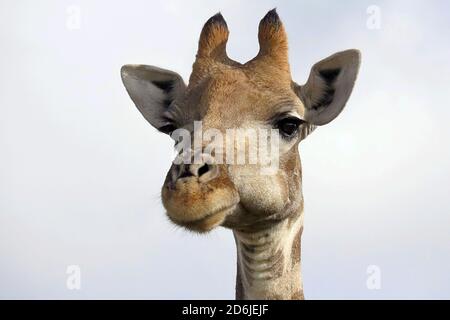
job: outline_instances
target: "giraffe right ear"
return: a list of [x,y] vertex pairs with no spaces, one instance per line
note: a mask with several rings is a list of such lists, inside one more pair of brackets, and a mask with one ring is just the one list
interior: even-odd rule
[[141,113],[150,124],[160,131],[166,133],[172,132],[173,126],[170,120],[165,115],[173,101],[178,97],[184,94],[186,86],[180,75],[174,72],[152,66],[142,65],[124,65],[121,69],[121,76],[124,85],[133,102]]

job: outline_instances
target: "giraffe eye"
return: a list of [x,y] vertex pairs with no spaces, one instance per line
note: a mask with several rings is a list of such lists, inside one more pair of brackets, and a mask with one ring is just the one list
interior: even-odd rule
[[289,118],[284,118],[278,121],[275,125],[276,128],[280,130],[281,135],[285,137],[286,138],[290,138],[294,136],[297,132],[299,127],[304,121],[298,118],[292,117],[287,117]]
[[167,116],[163,116],[162,119],[165,123],[164,125],[158,128],[159,131],[163,133],[171,135],[173,131],[174,131],[177,129],[174,121],[171,117]]
[[170,135],[175,129],[176,131],[176,129],[175,125],[171,124],[168,124],[163,126],[157,129],[162,132]]

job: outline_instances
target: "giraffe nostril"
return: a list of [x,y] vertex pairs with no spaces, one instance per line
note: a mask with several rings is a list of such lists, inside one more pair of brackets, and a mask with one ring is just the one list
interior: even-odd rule
[[216,177],[218,172],[217,167],[213,164],[202,163],[202,164],[179,165],[179,167],[175,167],[173,173],[172,177],[173,181],[177,181],[178,179],[189,178],[194,178],[201,179],[200,182],[206,182]]
[[178,177],[178,179],[182,178],[186,178],[189,177],[194,176],[190,170],[188,169],[190,168],[184,168],[181,172],[181,173]]
[[205,164],[198,169],[198,175],[199,177],[208,172],[210,169],[209,165],[205,163]]

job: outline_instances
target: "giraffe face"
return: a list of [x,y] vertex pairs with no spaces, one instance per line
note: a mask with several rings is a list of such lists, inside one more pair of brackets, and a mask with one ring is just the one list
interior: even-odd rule
[[[283,211],[287,204],[295,200],[300,187],[300,165],[297,153],[297,145],[302,137],[302,126],[309,127],[303,120],[303,104],[291,87],[291,81],[287,74],[276,69],[270,73],[276,80],[271,77],[267,77],[265,72],[255,72],[250,66],[234,66],[215,64],[209,72],[196,82],[191,82],[182,96],[173,102],[171,111],[167,115],[177,129],[181,128],[195,138],[194,121],[200,121],[203,136],[212,130],[219,132],[222,139],[222,147],[220,151],[215,150],[210,163],[172,165],[167,175],[162,191],[162,198],[169,217],[176,223],[197,231],[207,231],[218,225],[225,225],[232,228],[242,227],[266,221]],[[272,130],[276,130],[277,148],[273,150],[280,161],[267,167],[258,160],[249,164],[249,144],[264,141],[269,145],[266,136],[258,135],[260,130],[268,133]],[[255,136],[245,136],[243,141],[247,147],[244,151],[246,158],[244,163],[239,163],[237,158],[239,139],[237,135],[241,132],[254,132]],[[235,135],[230,141],[226,134],[231,132]],[[204,140],[202,152],[209,144]],[[233,152],[226,147],[233,144]],[[195,148],[194,143],[191,139],[191,149]],[[274,172],[266,172],[273,166]],[[187,114],[183,110],[193,110]],[[230,162],[230,157],[229,153],[234,154]],[[211,60],[204,63],[216,63]],[[252,212],[252,216],[247,213]]]
[[[340,52],[314,65],[307,83],[301,87],[291,80],[287,52],[287,40],[283,25],[273,9],[262,19],[259,28],[260,53],[254,58],[243,65],[228,58],[225,50],[228,37],[228,29],[222,15],[217,15],[208,20],[201,33],[197,56],[187,87],[179,75],[170,71],[145,65],[125,65],[121,72],[124,84],[133,101],[146,119],[161,132],[168,133],[179,143],[182,133],[189,135],[189,140],[183,139],[184,147],[190,152],[183,162],[176,162],[171,165],[162,189],[162,199],[169,218],[177,224],[198,232],[206,232],[220,225],[235,229],[255,228],[287,217],[301,206],[301,166],[297,147],[299,142],[318,126],[328,123],[341,112],[352,90],[359,66],[359,52],[355,50]],[[276,166],[267,171],[259,156],[262,143],[276,142],[276,147],[268,152],[276,158]],[[244,162],[238,162],[236,146],[241,142],[245,153]],[[253,142],[255,147],[257,160],[251,163],[249,153]],[[211,143],[221,140],[221,144],[214,144],[213,152],[206,152]]]

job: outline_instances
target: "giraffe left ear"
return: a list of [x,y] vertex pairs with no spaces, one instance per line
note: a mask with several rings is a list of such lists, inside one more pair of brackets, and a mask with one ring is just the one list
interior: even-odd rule
[[166,116],[169,109],[176,98],[183,95],[186,87],[180,75],[172,71],[167,70],[152,66],[144,65],[126,65],[121,68],[121,75],[123,83],[128,93],[138,109],[148,122],[161,132],[166,133],[173,131],[174,125]]
[[315,64],[312,69],[306,85],[300,86],[294,83],[294,88],[297,94],[304,104],[305,110],[304,120],[316,126],[327,124],[337,117],[343,109],[349,98],[356,80],[360,64],[360,52],[355,49],[339,52]]

